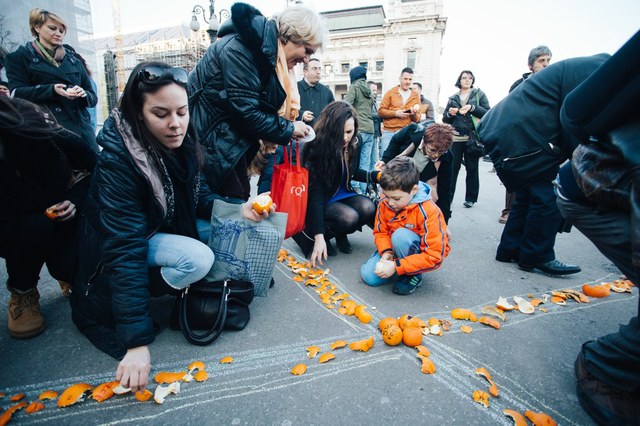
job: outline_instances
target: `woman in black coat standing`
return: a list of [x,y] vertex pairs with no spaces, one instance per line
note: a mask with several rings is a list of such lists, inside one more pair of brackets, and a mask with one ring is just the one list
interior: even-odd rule
[[483,91],[474,87],[475,77],[471,71],[463,70],[460,74],[455,84],[460,90],[449,98],[445,108],[442,121],[451,125],[455,128],[454,142],[451,149],[454,160],[453,166],[452,199],[454,195],[460,166],[464,163],[466,171],[466,186],[464,207],[471,208],[477,202],[479,191],[479,178],[478,169],[480,157],[470,154],[467,146],[468,142],[478,138],[474,121],[480,120],[490,108],[489,102]]
[[5,258],[8,278],[7,286],[11,294],[8,311],[8,331],[11,336],[17,338],[31,338],[42,332],[45,326],[40,310],[37,286],[42,265],[46,264],[50,275],[61,282],[64,290],[68,290],[68,284],[71,280],[76,254],[75,231],[88,187],[88,179],[80,179],[92,170],[96,162],[96,153],[78,137],[60,126],[40,107],[25,100],[0,97],[0,256]]
[[7,55],[5,62],[10,88],[14,97],[22,98],[47,108],[52,112],[59,124],[78,135],[96,151],[97,147],[89,113],[87,108],[97,105],[97,96],[92,87],[90,79],[83,65],[73,52],[66,49],[63,45],[67,27],[61,17],[51,12],[37,8],[30,11],[29,24],[34,40],[20,47],[14,52]]

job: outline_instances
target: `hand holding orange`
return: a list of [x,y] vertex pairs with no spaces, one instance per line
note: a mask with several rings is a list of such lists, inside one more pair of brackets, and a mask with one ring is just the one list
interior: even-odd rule
[[269,212],[272,205],[273,205],[273,201],[271,197],[267,194],[259,194],[254,200],[252,204],[252,208],[259,214],[263,214],[264,210],[265,211]]

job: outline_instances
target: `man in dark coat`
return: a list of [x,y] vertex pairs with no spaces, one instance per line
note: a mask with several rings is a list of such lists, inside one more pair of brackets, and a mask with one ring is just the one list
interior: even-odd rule
[[330,103],[335,100],[334,95],[328,87],[320,82],[322,69],[320,60],[316,58],[311,58],[308,63],[303,65],[303,70],[304,78],[297,82],[300,96],[301,113],[298,118],[307,124],[313,127],[322,110]]
[[554,247],[556,233],[561,230],[563,223],[562,217],[556,205],[556,198],[552,182],[557,173],[559,164],[566,160],[577,143],[573,137],[560,127],[560,109],[565,97],[607,59],[609,55],[602,54],[589,57],[568,59],[552,65],[528,78],[514,91],[485,115],[479,126],[480,137],[493,161],[497,173],[508,191],[516,191],[516,198],[511,213],[503,231],[495,260],[508,263],[515,260],[523,271],[538,270],[550,275],[566,275],[581,272],[580,266],[563,264],[555,258]]

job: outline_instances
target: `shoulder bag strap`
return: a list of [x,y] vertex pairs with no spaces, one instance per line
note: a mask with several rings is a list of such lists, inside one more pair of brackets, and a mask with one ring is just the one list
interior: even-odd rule
[[179,325],[186,339],[193,344],[200,346],[204,346],[208,345],[217,339],[223,330],[227,315],[227,306],[230,289],[227,285],[227,281],[225,279],[223,286],[223,291],[220,300],[220,305],[217,318],[215,322],[210,329],[201,334],[198,334],[193,331],[189,325],[187,315],[187,300],[189,287],[187,287],[181,295],[181,299],[179,305]]

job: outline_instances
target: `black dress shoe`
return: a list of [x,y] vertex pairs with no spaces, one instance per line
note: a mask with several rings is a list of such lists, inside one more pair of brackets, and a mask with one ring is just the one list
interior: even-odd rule
[[499,262],[507,263],[516,262],[518,261],[518,257],[516,256],[505,255],[498,253],[497,253],[495,257],[495,260]]
[[464,207],[466,208],[470,208],[474,206],[475,202],[471,201],[465,201],[463,204]]
[[595,420],[599,425],[636,425],[640,424],[640,402],[637,395],[632,394],[613,387],[599,380],[588,371],[585,366],[583,353],[581,351],[574,364],[575,372],[577,380],[576,387],[576,391],[578,399],[585,412]]
[[349,254],[353,252],[353,248],[348,239],[346,235],[342,235],[344,236],[336,236],[336,244],[341,253]]
[[581,268],[576,265],[565,264],[555,259],[554,260],[542,263],[538,263],[528,264],[524,262],[519,262],[519,268],[530,273],[533,269],[537,269],[547,274],[552,275],[568,275],[576,273],[581,272]]

